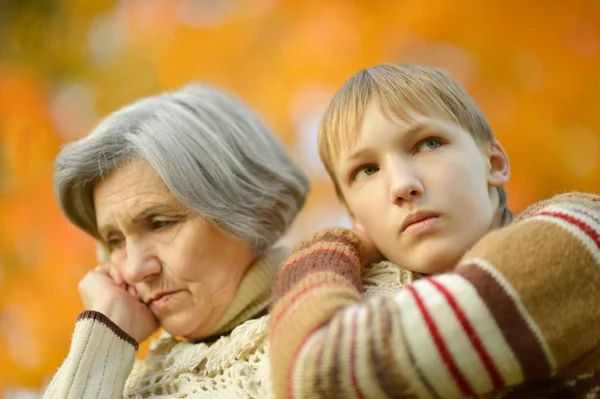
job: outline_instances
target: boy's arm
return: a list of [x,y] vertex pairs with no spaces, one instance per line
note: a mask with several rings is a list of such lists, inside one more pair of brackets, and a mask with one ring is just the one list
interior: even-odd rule
[[538,204],[524,213],[516,223],[487,235],[467,254],[454,272],[419,280],[393,296],[375,298],[364,303],[360,291],[361,247],[355,235],[345,229],[331,229],[312,237],[300,244],[281,270],[274,291],[275,304],[272,310],[270,354],[274,389],[277,397],[356,397],[360,398],[403,397],[464,397],[560,375],[572,375],[600,367],[600,308],[597,304],[600,293],[600,197],[568,193]]
[[69,354],[45,391],[43,398],[48,399],[78,398],[113,399],[122,398],[126,380],[132,369],[138,347],[137,342],[118,327],[107,317],[101,313],[93,311],[85,311],[79,315],[73,336]]

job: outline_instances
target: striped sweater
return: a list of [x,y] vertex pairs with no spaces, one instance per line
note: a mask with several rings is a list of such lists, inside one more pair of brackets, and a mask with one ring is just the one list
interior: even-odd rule
[[309,238],[298,246],[282,267],[275,287],[271,323],[270,350],[273,385],[277,397],[366,398],[405,397],[430,398],[491,397],[563,397],[600,398],[600,361],[600,197],[575,193],[561,195],[532,206],[510,225],[489,233],[468,251],[453,271],[420,279],[394,294],[362,300],[360,274],[363,255],[358,238],[349,231],[341,228],[328,229]]

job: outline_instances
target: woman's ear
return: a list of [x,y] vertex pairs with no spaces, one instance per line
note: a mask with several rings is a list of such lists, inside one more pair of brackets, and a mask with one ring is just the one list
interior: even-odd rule
[[489,143],[488,160],[488,185],[495,187],[500,187],[507,183],[510,177],[510,166],[509,159],[502,145],[495,138]]

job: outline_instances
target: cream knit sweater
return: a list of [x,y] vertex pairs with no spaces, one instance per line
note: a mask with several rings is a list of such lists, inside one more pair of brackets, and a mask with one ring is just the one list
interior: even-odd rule
[[[46,390],[44,399],[81,398],[108,399],[121,398],[272,398],[267,357],[269,315],[255,317],[268,307],[271,295],[271,286],[282,262],[289,252],[279,249],[258,260],[250,269],[244,278],[232,303],[217,326],[210,334],[219,338],[196,343],[178,340],[166,333],[152,343],[145,359],[136,361],[137,343],[106,317],[98,312],[85,311],[79,316],[73,336],[69,354]],[[364,282],[364,295],[368,297],[381,293],[392,293],[413,280],[416,276],[388,262],[384,262],[364,269],[362,274]]]

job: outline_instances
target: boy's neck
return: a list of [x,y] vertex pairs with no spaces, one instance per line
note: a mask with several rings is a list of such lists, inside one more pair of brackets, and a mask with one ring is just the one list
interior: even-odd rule
[[489,231],[492,231],[503,227],[511,223],[513,219],[513,214],[507,207],[502,210],[497,210],[496,214],[492,220]]

